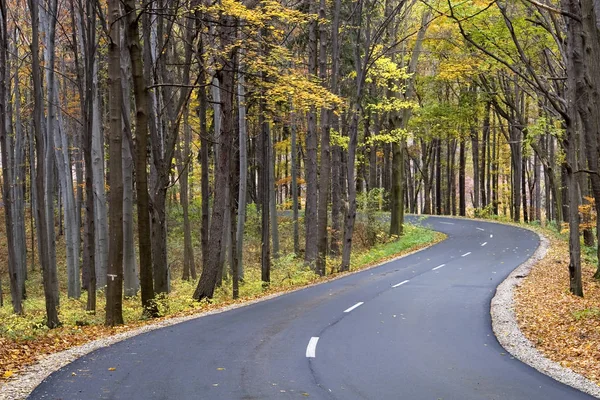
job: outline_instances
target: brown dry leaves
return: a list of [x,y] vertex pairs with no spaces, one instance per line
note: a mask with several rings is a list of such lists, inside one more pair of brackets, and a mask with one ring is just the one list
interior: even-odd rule
[[34,340],[20,341],[11,340],[6,338],[0,337],[0,381],[9,378],[20,370],[25,366],[32,364],[41,356],[58,352],[90,341],[95,339],[117,333],[124,329],[107,328],[103,326],[90,326],[81,328],[65,327],[58,328],[42,336],[35,338]]
[[600,314],[594,310],[600,310],[600,284],[592,278],[596,268],[588,264],[583,265],[582,270],[585,298],[580,298],[569,293],[568,258],[568,244],[564,241],[548,235],[550,247],[545,258],[532,268],[531,273],[517,289],[515,293],[515,308],[520,328],[528,339],[547,357],[599,384],[600,384]]

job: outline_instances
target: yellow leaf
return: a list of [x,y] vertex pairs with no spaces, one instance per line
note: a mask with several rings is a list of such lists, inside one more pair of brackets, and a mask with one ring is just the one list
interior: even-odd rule
[[4,372],[3,377],[6,379],[11,377],[14,373],[13,371],[9,370]]
[[107,369],[110,371],[114,371],[117,369],[115,367],[111,367]]

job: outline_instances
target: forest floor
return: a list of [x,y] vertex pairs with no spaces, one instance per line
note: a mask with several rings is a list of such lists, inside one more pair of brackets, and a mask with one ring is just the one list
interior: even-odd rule
[[[225,280],[217,291],[212,302],[196,302],[191,298],[197,282],[172,278],[171,294],[157,300],[161,317],[157,319],[141,319],[142,311],[139,295],[125,300],[123,307],[125,325],[113,328],[104,327],[104,297],[102,291],[98,292],[97,312],[93,314],[85,312],[86,296],[84,291],[80,299],[68,299],[65,292],[61,291],[61,305],[59,316],[63,326],[49,331],[44,324],[45,310],[40,271],[31,272],[27,284],[28,299],[24,301],[25,316],[13,315],[5,274],[2,281],[7,295],[4,307],[0,307],[0,388],[3,381],[10,379],[26,366],[34,363],[45,355],[51,354],[101,338],[127,331],[165,319],[200,313],[278,293],[290,291],[318,282],[336,278],[344,274],[335,272],[336,259],[328,261],[328,276],[320,277],[290,253],[273,262],[270,287],[264,289],[260,280],[259,246],[250,236],[244,253],[245,263],[245,280],[240,287],[240,298],[232,301],[231,281]],[[360,244],[362,240],[369,240],[369,229],[361,230],[360,225],[351,267],[352,271],[366,268],[444,240],[444,234],[406,224],[404,236],[397,240],[386,240],[379,238],[380,243],[369,249]],[[182,248],[174,244],[179,243],[176,231],[169,241],[172,277],[181,277]],[[284,231],[291,227],[285,217],[280,228]],[[288,254],[289,243],[282,243],[282,254]],[[58,260],[59,266],[65,264],[59,253]],[[59,267],[61,278],[66,280],[64,271]],[[59,238],[57,250],[65,245]],[[61,284],[62,290],[66,285]]]
[[568,242],[564,236],[550,229],[540,230],[551,241],[546,257],[534,266],[529,275],[515,291],[515,309],[520,328],[527,338],[548,358],[584,376],[600,385],[600,282],[593,278],[596,269],[594,265],[594,249],[582,246],[582,272],[584,291],[584,298],[571,295],[569,291],[569,276],[568,272],[569,256]]

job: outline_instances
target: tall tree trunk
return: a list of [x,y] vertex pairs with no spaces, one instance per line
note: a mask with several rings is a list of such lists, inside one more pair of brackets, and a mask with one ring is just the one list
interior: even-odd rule
[[441,139],[435,139],[436,143],[435,174],[436,174],[435,181],[435,215],[442,215],[442,195],[441,191],[442,183],[442,167],[441,169],[442,162],[441,143]]
[[465,188],[466,168],[466,164],[465,149],[466,143],[462,140],[460,141],[459,158],[459,216],[466,216],[466,197]]
[[538,157],[534,155],[534,185],[535,183],[534,193],[535,199],[536,199],[533,212],[535,216],[535,221],[541,222],[541,164]]
[[[341,220],[342,210],[340,177],[341,159],[341,148],[335,145],[330,148],[331,157],[330,161],[331,173],[331,212],[332,228],[330,244],[330,253],[336,257],[339,253],[339,248],[341,229]],[[331,80],[331,91],[335,94],[339,94],[339,88],[338,79],[340,64],[340,43],[339,36],[340,18],[341,0],[335,0],[333,8],[331,41],[332,55]],[[339,118],[337,114],[329,113],[329,122],[336,131],[340,133]]]
[[[210,145],[207,126],[207,105],[208,101],[205,87],[198,88],[198,97],[199,101],[198,114],[200,125],[200,148],[199,157],[201,172],[201,238],[202,264],[204,269],[208,265],[209,245],[209,218],[210,206],[209,175],[209,149]],[[206,69],[203,56],[200,56],[204,53],[203,44],[203,39],[201,35],[199,42],[198,61],[200,64],[199,79],[200,83],[206,81]],[[196,24],[200,26],[200,17],[196,16]]]
[[[563,143],[566,150],[566,160],[565,165],[568,197],[569,201],[568,211],[569,233],[569,264],[570,292],[577,296],[583,297],[583,289],[581,275],[579,222],[578,197],[577,183],[575,172],[577,166],[576,147],[577,137],[576,122],[579,102],[587,100],[584,76],[583,49],[583,38],[581,22],[571,19],[567,25],[567,78],[568,118],[566,122],[566,133]],[[580,3],[576,0],[561,0],[563,10],[577,16],[581,16]]]
[[[85,8],[82,2],[78,2],[79,18],[75,16],[75,5],[71,0],[71,8],[73,15],[73,43],[80,43],[83,56],[83,68],[76,68],[83,70],[78,76],[80,95],[80,104],[84,125],[82,137],[82,146],[85,169],[85,209],[84,244],[82,264],[83,268],[83,284],[88,293],[87,298],[86,311],[95,313],[96,305],[96,249],[95,208],[92,159],[92,132],[94,124],[94,100],[96,96],[96,86],[94,82],[94,76],[96,60],[96,18],[94,5],[86,2]],[[79,61],[75,51],[75,60],[77,66]],[[79,31],[75,28],[79,24]]]
[[55,75],[56,16],[58,6],[56,0],[51,0],[44,11],[41,25],[46,27],[45,45],[46,75],[46,106],[47,112],[45,122],[45,139],[44,158],[45,170],[44,183],[45,213],[48,242],[48,257],[53,268],[51,279],[54,280],[52,284],[55,289],[55,303],[59,306],[58,278],[56,264],[56,250],[55,227],[54,202],[55,192],[54,187],[56,178],[55,173],[55,161],[53,144],[56,127],[56,106],[53,95],[56,83]]
[[[392,171],[391,208],[390,235],[402,235],[403,231],[404,213],[405,206],[404,201],[405,160],[406,142],[404,138],[399,141],[392,144]],[[431,12],[428,10],[423,13],[421,21],[421,26],[417,34],[416,40],[408,66],[407,72],[412,75],[405,84],[405,90],[403,94],[396,92],[395,96],[404,100],[412,100],[415,96],[415,83],[414,74],[416,71],[423,41],[431,18]],[[392,117],[392,129],[406,129],[412,111],[408,108],[392,114],[398,114]],[[397,29],[391,23],[392,31]],[[386,9],[386,14],[390,17],[390,12]],[[395,38],[395,32],[391,37]]]
[[[358,131],[358,121],[360,110],[360,105],[353,105],[351,121],[349,132],[348,154],[346,163],[347,167],[347,180],[348,202],[348,209],[345,218],[342,254],[341,271],[348,271],[350,267],[350,258],[352,243],[352,239],[356,214],[356,200],[355,169],[355,159]],[[359,94],[361,90],[359,80],[359,88],[356,89]]]
[[13,195],[12,186],[14,170],[10,155],[11,151],[10,140],[7,130],[7,112],[6,107],[8,98],[6,90],[9,82],[7,69],[8,53],[8,33],[7,24],[8,18],[5,0],[0,0],[0,137],[3,185],[2,183],[2,196],[4,204],[5,223],[7,242],[9,279],[13,309],[15,314],[23,314],[22,300],[23,296],[20,276],[22,272],[17,262],[17,252],[15,246],[23,247],[26,243],[16,243],[13,228]]
[[269,185],[270,199],[269,199],[271,235],[273,250],[273,258],[278,259],[280,255],[280,250],[278,226],[276,204],[277,189],[275,179],[275,166],[276,162],[275,149],[275,134],[273,138],[269,137]]
[[[231,252],[230,263],[232,275],[232,295],[233,299],[237,299],[239,296],[239,273],[238,260],[237,229],[238,225],[236,219],[236,214],[238,211],[236,208],[236,201],[234,201],[233,196],[237,191],[239,195],[242,178],[239,176],[240,170],[238,167],[240,163],[239,159],[240,153],[235,151],[236,155],[230,165],[230,192],[232,196],[232,200],[229,207],[230,219],[229,233],[231,244]],[[237,147],[241,147],[241,143],[237,143]],[[245,203],[241,206],[245,208]],[[240,135],[238,131],[238,139]]]
[[[230,211],[225,209],[225,201],[226,189],[229,185],[231,154],[233,138],[233,124],[231,118],[224,118],[219,139],[219,154],[215,176],[215,181],[220,183],[215,188],[215,197],[210,228],[210,236],[213,242],[209,250],[208,264],[204,266],[198,285],[193,296],[197,300],[213,297],[219,266],[219,261],[223,236],[224,224],[224,213]],[[232,45],[236,30],[234,18],[230,16],[221,15],[219,19],[219,35],[221,50],[219,61],[221,65],[230,65],[235,63],[235,49]],[[234,75],[234,68],[224,68],[218,71],[224,115],[233,115]]]
[[[244,279],[243,249],[244,239],[244,231],[246,216],[248,169],[248,154],[247,145],[248,137],[246,119],[246,106],[245,79],[243,65],[243,52],[240,56],[237,91],[238,103],[239,147],[239,173],[240,177],[238,197],[237,223],[235,244],[236,244],[235,258],[236,264],[233,269],[234,281]],[[295,177],[292,177],[293,185]],[[293,149],[295,144],[293,143]]]
[[26,136],[23,127],[21,116],[21,100],[19,76],[20,69],[18,66],[18,54],[16,50],[17,36],[17,29],[15,29],[13,39],[14,45],[11,51],[14,55],[15,61],[14,84],[14,105],[15,127],[14,134],[15,138],[14,143],[14,159],[13,164],[14,168],[13,179],[13,228],[16,245],[15,251],[16,255],[16,268],[20,275],[18,275],[22,298],[26,299],[26,293],[25,282],[27,278],[27,250],[25,220],[26,159],[25,142]]
[[[38,0],[29,0],[29,5],[32,23],[32,39],[31,43],[32,61],[32,73],[34,100],[33,122],[36,141],[36,151],[38,159],[36,166],[36,179],[37,193],[43,200],[39,203],[45,203],[47,198],[46,184],[47,166],[43,159],[46,155],[47,142],[42,127],[43,110],[42,87],[42,80],[39,55],[39,31],[40,21]],[[58,314],[58,283],[56,265],[50,255],[49,230],[45,207],[39,206],[37,210],[37,228],[40,232],[40,252],[39,257],[42,269],[46,311],[46,325],[52,329],[60,325]]]
[[488,199],[486,195],[486,168],[487,164],[486,151],[488,149],[490,130],[490,116],[491,104],[490,102],[486,102],[484,110],[484,115],[482,131],[481,161],[480,174],[479,173],[480,181],[480,193],[481,207],[484,208],[487,206]]
[[122,305],[123,275],[123,182],[122,159],[122,103],[123,99],[121,81],[121,44],[120,2],[116,0],[108,0],[109,22],[110,30],[108,50],[108,78],[109,104],[109,166],[110,170],[109,181],[110,188],[109,229],[110,238],[106,298],[106,316],[105,325],[112,326],[123,324]]
[[470,131],[472,151],[473,171],[473,206],[476,210],[480,208],[479,195],[480,197],[480,188],[479,173],[480,169],[479,156],[479,135],[476,125],[471,127]]
[[497,148],[501,147],[497,145],[497,135],[498,137],[497,129],[494,129],[492,140],[492,150],[493,160],[491,163],[490,170],[491,170],[490,174],[493,180],[491,189],[492,197],[493,211],[494,215],[498,215],[498,182],[499,178],[498,169],[498,159]]
[[[131,89],[129,81],[131,74],[131,65],[130,56],[128,51],[121,51],[121,80],[123,96],[122,116],[123,122],[122,159],[123,181],[123,272],[124,294],[127,297],[132,297],[136,295],[139,289],[139,280],[137,270],[137,264],[135,251],[134,230],[133,197],[133,175],[134,165],[132,144],[133,138],[131,124]],[[127,44],[126,35],[122,39],[121,49],[127,48]]]
[[[327,244],[328,234],[328,211],[330,188],[330,142],[329,109],[321,108],[321,145],[319,183],[318,203],[317,240],[318,254],[316,262],[316,272],[323,277],[326,273]],[[319,40],[320,44],[319,49],[319,77],[322,85],[325,85],[325,81],[327,77],[327,34],[325,25],[321,24],[319,32],[320,35]],[[322,21],[326,19],[326,4],[325,0],[320,0],[319,17]]]
[[[81,285],[79,271],[79,237],[78,232],[81,228],[77,225],[78,221],[76,214],[74,191],[72,177],[72,168],[69,155],[69,146],[66,132],[63,125],[62,116],[59,109],[57,112],[57,125],[58,131],[54,136],[54,142],[56,162],[61,190],[61,195],[64,207],[66,238],[65,236],[66,250],[68,293],[69,298],[80,298]],[[56,86],[53,97],[56,104],[59,104],[58,89]]]
[[189,112],[186,108],[184,111],[184,125],[183,147],[180,140],[178,159],[178,167],[180,191],[180,201],[183,213],[184,252],[183,269],[183,279],[188,281],[191,277],[194,281],[196,278],[195,262],[191,234],[191,230],[189,214],[189,186],[188,179],[191,157],[190,153],[191,129],[189,123]]
[[102,289],[106,286],[107,278],[108,236],[106,194],[105,188],[104,147],[104,141],[100,118],[100,106],[98,86],[98,60],[96,60],[93,69],[93,83],[96,95],[93,100],[92,150],[92,160],[94,195],[95,204],[94,207],[95,214],[96,244],[95,248],[96,274],[97,287]]
[[391,199],[392,203],[391,208],[391,212],[390,235],[394,235],[399,236],[403,234],[404,206],[404,168],[405,164],[404,160],[405,144],[403,140],[392,143],[392,155],[393,159],[392,164],[392,182]]
[[[528,206],[527,201],[527,184],[526,180],[527,174],[526,175],[527,163],[527,159],[524,155],[521,158],[521,189],[523,205],[523,212],[524,222],[527,223],[529,222]],[[523,155],[523,149],[522,152]]]
[[293,232],[294,254],[298,257],[300,253],[299,244],[299,215],[298,208],[299,210],[298,187],[298,161],[297,138],[297,131],[295,114],[292,108],[290,112],[291,124],[291,168],[291,182],[292,204],[293,226]]
[[140,279],[141,299],[145,315],[153,317],[158,314],[154,300],[151,237],[149,198],[147,169],[148,162],[147,158],[148,150],[148,118],[150,106],[142,57],[142,47],[139,30],[139,21],[137,13],[135,0],[125,0],[124,9],[127,16],[127,40],[130,57],[133,81],[136,112],[135,155],[135,170],[138,224],[138,245],[140,261]]
[[[316,111],[314,106],[309,109],[308,115],[307,130],[305,139],[306,143],[305,173],[306,189],[305,216],[305,262],[313,267],[317,257],[318,249],[318,198],[317,187],[318,183],[317,170],[317,149],[318,145]],[[318,48],[317,41],[318,23],[316,18],[309,23],[308,56],[308,73],[317,76],[317,66]],[[310,14],[316,14],[318,5],[317,1],[310,1]]]
[[520,222],[521,206],[521,190],[522,168],[522,136],[520,128],[515,126],[514,119],[509,128],[510,132],[509,138],[510,139],[512,174],[512,183],[511,187],[512,197],[513,220],[516,222]]
[[[589,86],[589,101],[580,103],[579,112],[584,126],[586,155],[589,169],[597,174],[590,174],[591,186],[595,202],[596,214],[600,216],[600,177],[597,173],[600,168],[599,156],[600,150],[598,136],[600,132],[600,78],[599,74],[600,62],[600,2],[591,0],[581,0],[582,12],[582,28],[584,32],[584,42],[585,48],[584,57],[586,57],[584,64],[587,69],[586,79]],[[600,280],[600,218],[596,218],[597,269],[594,277]]]
[[270,200],[272,189],[270,186],[270,161],[269,157],[270,153],[269,147],[271,146],[270,139],[270,126],[263,116],[265,111],[264,106],[264,102],[261,102],[260,108],[259,125],[261,129],[261,157],[260,180],[262,188],[261,199],[261,240],[262,244],[261,249],[261,279],[264,285],[270,284],[271,256],[270,235],[269,228]]

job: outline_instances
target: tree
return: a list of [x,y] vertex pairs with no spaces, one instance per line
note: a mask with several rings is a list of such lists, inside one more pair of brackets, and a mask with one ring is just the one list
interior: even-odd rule
[[109,153],[110,157],[109,162],[110,173],[109,182],[110,187],[109,230],[109,254],[107,287],[106,296],[106,326],[113,326],[123,324],[122,305],[123,271],[123,183],[122,160],[122,110],[121,55],[120,2],[116,0],[108,0],[108,11],[110,31],[108,49],[109,53],[108,78],[110,104],[109,109]]
[[141,299],[146,314],[150,316],[157,316],[157,310],[154,297],[150,218],[149,197],[147,177],[148,119],[149,99],[144,72],[142,56],[142,48],[139,30],[139,19],[136,13],[135,0],[127,0],[124,4],[124,10],[127,16],[127,27],[126,31],[133,81],[136,112],[136,125],[135,168],[138,222],[138,242],[140,262],[140,277]]
[[[231,149],[233,138],[233,126],[231,118],[226,118],[222,121],[221,132],[218,143],[219,151],[216,168],[215,181],[220,182],[215,188],[215,198],[210,225],[210,237],[213,243],[209,249],[207,264],[205,264],[199,281],[193,297],[197,300],[201,300],[205,298],[212,298],[220,267],[219,263],[223,233],[225,229],[226,193],[229,183],[231,156]],[[234,76],[234,65],[236,57],[236,49],[231,45],[235,37],[235,22],[232,16],[221,14],[219,18],[218,36],[220,41],[221,51],[218,62],[221,68],[217,72],[219,82],[224,115],[231,115],[233,110]]]
[[9,282],[10,282],[13,311],[17,314],[23,314],[22,301],[23,295],[20,280],[21,273],[17,261],[16,244],[20,247],[24,246],[24,243],[15,243],[15,238],[13,228],[13,202],[14,198],[12,188],[12,175],[14,172],[9,159],[11,148],[6,130],[7,126],[7,113],[6,106],[8,98],[6,93],[7,81],[7,71],[8,45],[7,12],[5,0],[1,0],[0,3],[0,139],[3,183],[2,186],[2,196],[4,204],[5,220],[8,248]]
[[[45,136],[42,128],[43,108],[42,84],[39,54],[39,0],[28,0],[32,23],[32,38],[31,42],[32,64],[32,75],[34,98],[33,122],[36,144],[37,161],[36,166],[36,186],[38,195],[42,197],[46,207],[38,207],[36,214],[37,229],[40,233],[39,259],[42,267],[46,312],[46,323],[49,328],[55,328],[60,325],[58,314],[59,299],[58,282],[55,260],[50,253],[51,231],[53,239],[54,226],[48,223],[48,204],[53,202],[47,187],[48,183],[48,166],[43,158],[48,158],[46,149],[48,140]],[[55,11],[56,0],[51,5]]]
[[[320,119],[321,127],[321,145],[319,182],[317,232],[317,243],[318,255],[316,261],[316,272],[323,277],[326,273],[326,263],[328,231],[328,208],[330,193],[330,127],[329,123],[330,111],[322,107]],[[319,30],[319,78],[322,84],[326,85],[327,71],[327,37],[326,26],[322,24]],[[319,17],[323,21],[326,17],[326,4],[325,0],[320,0]],[[338,71],[332,71],[332,73],[338,73]]]

